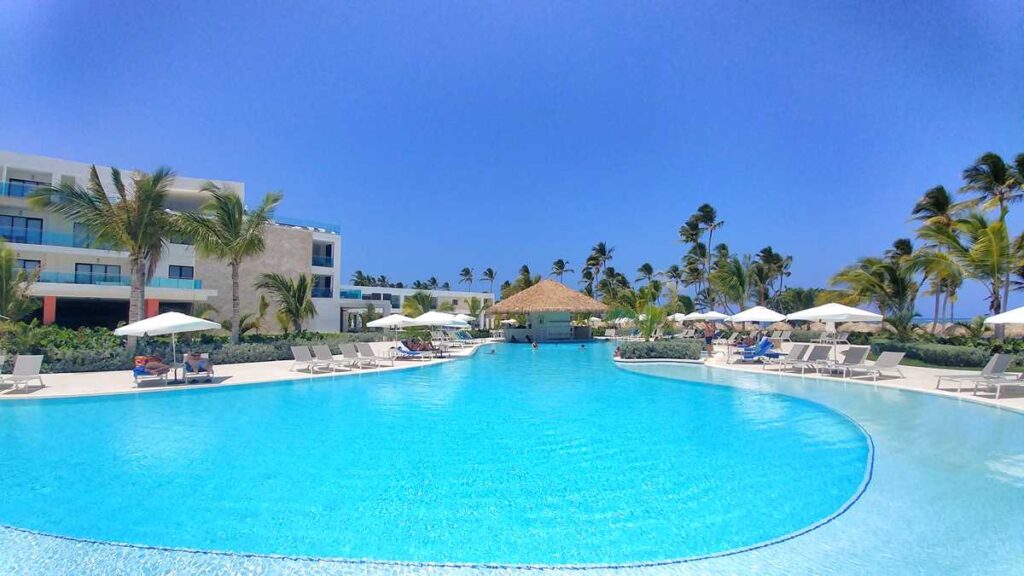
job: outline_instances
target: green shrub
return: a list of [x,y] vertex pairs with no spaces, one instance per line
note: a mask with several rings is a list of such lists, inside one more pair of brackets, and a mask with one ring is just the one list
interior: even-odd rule
[[666,340],[662,341],[638,342],[625,342],[620,347],[620,358],[625,359],[685,359],[694,360],[700,358],[702,348],[698,342],[692,341]]
[[[132,369],[134,356],[125,349],[125,339],[104,328],[84,328],[75,330],[52,325],[44,326],[36,324],[17,323],[6,325],[6,329],[0,336],[0,347],[8,356],[3,368],[9,371],[17,354],[41,354],[45,356],[42,371],[46,373],[59,372],[82,372]],[[379,340],[381,333],[324,333],[303,332],[294,334],[251,335],[243,336],[240,345],[228,344],[227,337],[203,333],[178,335],[177,353],[194,350],[210,353],[212,361],[220,364],[291,359],[290,345],[326,344],[336,352],[340,344],[347,342]],[[138,338],[135,355],[157,355],[167,361],[171,361],[171,341],[170,336]]]
[[938,366],[963,367],[983,367],[991,357],[991,351],[982,348],[922,342],[901,342],[889,340],[875,339],[871,345],[873,355],[885,351],[904,352],[907,358]]

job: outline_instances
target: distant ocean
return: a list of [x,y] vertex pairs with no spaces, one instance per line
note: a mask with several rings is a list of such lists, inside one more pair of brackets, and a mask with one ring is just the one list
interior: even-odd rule
[[[932,322],[932,316],[927,316],[922,315],[922,316],[915,318],[913,321],[914,324],[927,324]],[[952,322],[960,322],[969,323],[974,317],[957,317],[952,320]],[[945,322],[950,322],[950,320],[946,320]]]

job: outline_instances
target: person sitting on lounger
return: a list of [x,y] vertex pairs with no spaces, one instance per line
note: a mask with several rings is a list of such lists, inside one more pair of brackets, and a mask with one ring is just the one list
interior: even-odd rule
[[207,373],[206,382],[212,381],[213,369],[213,364],[208,358],[204,358],[200,353],[190,352],[186,358],[185,367],[186,372],[194,373]]
[[134,372],[139,376],[161,376],[170,372],[172,368],[163,362],[162,358],[157,356],[136,356]]

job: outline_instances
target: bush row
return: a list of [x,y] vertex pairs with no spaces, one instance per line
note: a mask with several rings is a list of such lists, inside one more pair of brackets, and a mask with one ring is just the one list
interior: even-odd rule
[[638,342],[624,342],[620,348],[620,358],[625,359],[700,359],[702,347],[697,341],[673,340],[664,340],[662,341]]
[[[907,358],[914,359],[930,364],[940,366],[978,368],[986,365],[993,352],[983,348],[936,343],[918,342],[903,342],[888,340],[877,339],[872,341],[872,353],[877,354],[882,351],[904,352]],[[1019,364],[1022,358],[1018,356],[1015,362]]]
[[[138,340],[135,354],[130,354],[125,347],[125,339],[104,328],[86,328],[75,330],[53,326],[16,324],[0,336],[0,348],[8,355],[3,367],[9,372],[16,354],[41,354],[45,356],[42,371],[47,372],[80,372],[131,369],[135,355],[152,355],[159,356],[169,361],[171,357],[171,337],[146,337]],[[285,335],[281,334],[243,336],[240,344],[228,344],[227,337],[204,334],[178,335],[177,353],[193,350],[209,353],[215,364],[223,364],[291,359],[290,345],[326,344],[336,351],[340,343],[379,340],[380,333],[323,333],[303,332]]]

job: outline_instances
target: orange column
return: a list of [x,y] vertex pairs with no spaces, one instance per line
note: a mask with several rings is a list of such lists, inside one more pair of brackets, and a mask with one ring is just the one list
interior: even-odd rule
[[43,296],[43,307],[42,320],[44,325],[54,324],[56,315],[56,303],[57,299],[56,296]]
[[159,300],[153,299],[145,299],[145,317],[147,318],[155,316],[159,314]]

